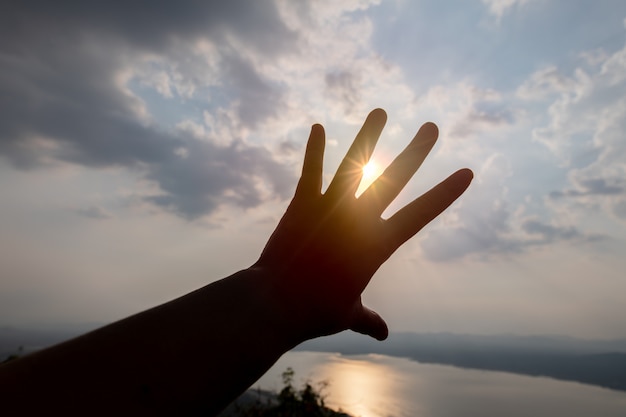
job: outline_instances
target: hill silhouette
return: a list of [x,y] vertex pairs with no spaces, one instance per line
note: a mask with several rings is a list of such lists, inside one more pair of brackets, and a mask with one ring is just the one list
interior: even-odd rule
[[444,333],[419,334],[413,333],[394,333],[383,344],[355,334],[345,333],[331,337],[314,339],[298,346],[295,350],[335,352],[348,355],[353,354],[381,354],[412,359],[418,362],[451,365],[463,368],[500,371],[533,376],[540,376],[595,385],[612,389],[626,391],[626,340],[589,340],[552,336],[524,336],[502,335],[487,336]]
[[[351,332],[346,332],[336,335],[308,341],[293,349],[326,352],[335,352],[347,355],[372,353],[407,358],[424,363],[451,365],[464,368],[500,371],[533,376],[540,376],[595,385],[616,390],[626,391],[626,340],[589,340],[558,336],[470,335],[447,333],[392,333],[387,341],[382,343]],[[0,362],[12,355],[26,353],[69,339],[96,325],[38,330],[0,327]]]

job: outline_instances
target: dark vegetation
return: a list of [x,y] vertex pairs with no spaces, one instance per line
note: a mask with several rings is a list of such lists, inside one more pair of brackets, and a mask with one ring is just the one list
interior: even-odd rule
[[278,394],[259,390],[251,390],[246,393],[227,408],[219,417],[347,417],[351,417],[347,414],[325,407],[323,391],[327,384],[321,382],[316,389],[310,382],[306,382],[299,390],[293,386],[294,372],[292,368],[287,368],[282,377],[284,386]]
[[7,356],[0,357],[0,364],[4,363],[9,362],[18,358],[23,355],[24,350],[23,346],[19,346],[17,350],[15,352],[11,353]]

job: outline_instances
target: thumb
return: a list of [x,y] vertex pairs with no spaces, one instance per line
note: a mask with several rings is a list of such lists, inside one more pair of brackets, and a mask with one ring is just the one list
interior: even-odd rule
[[353,321],[350,327],[350,329],[356,332],[368,335],[378,340],[385,340],[388,336],[389,331],[386,322],[374,311],[362,305],[357,310]]

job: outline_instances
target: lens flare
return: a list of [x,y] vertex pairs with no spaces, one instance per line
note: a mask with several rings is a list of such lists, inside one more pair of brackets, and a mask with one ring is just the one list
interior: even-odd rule
[[362,181],[365,182],[372,182],[378,175],[380,170],[377,164],[373,161],[369,161],[368,163],[364,165],[362,169],[363,173]]

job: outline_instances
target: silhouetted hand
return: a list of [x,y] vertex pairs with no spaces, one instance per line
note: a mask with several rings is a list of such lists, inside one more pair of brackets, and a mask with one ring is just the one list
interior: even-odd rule
[[126,318],[71,340],[0,366],[0,391],[4,394],[2,408],[5,414],[40,415],[52,411],[62,415],[112,415],[122,410],[129,415],[215,415],[265,373],[282,354],[307,339],[350,329],[381,339],[388,337],[387,325],[377,314],[362,305],[361,294],[378,268],[399,246],[416,233],[461,195],[473,178],[470,170],[460,170],[386,220],[381,219],[381,214],[417,170],[434,144],[438,134],[435,124],[424,124],[413,140],[378,179],[357,199],[355,194],[362,175],[362,168],[369,159],[386,120],[385,112],[379,109],[369,115],[325,193],[321,193],[324,131],[321,125],[313,126],[307,147],[302,175],[291,203],[255,265],[178,298]]
[[406,206],[388,219],[382,219],[381,214],[399,193],[420,166],[436,142],[438,130],[435,124],[427,123],[421,127],[411,142],[368,189],[356,199],[355,194],[361,180],[363,167],[369,160],[386,121],[386,113],[379,108],[370,113],[342,162],[326,192],[322,194],[322,170],[325,135],[322,125],[313,125],[307,146],[302,174],[294,197],[279,224],[253,268],[263,270],[262,275],[276,294],[275,301],[292,324],[293,330],[301,340],[349,329],[383,340],[388,336],[387,325],[378,314],[361,304],[361,294],[378,268],[396,249],[444,210],[465,191],[474,176],[469,169],[459,170],[429,191]]

